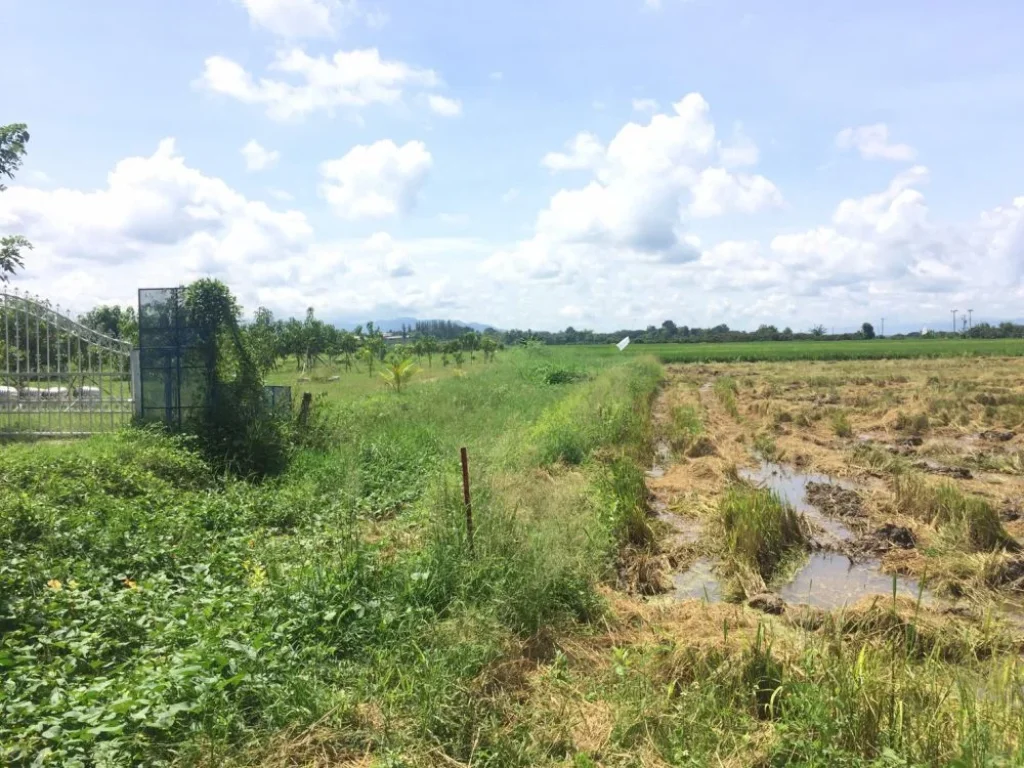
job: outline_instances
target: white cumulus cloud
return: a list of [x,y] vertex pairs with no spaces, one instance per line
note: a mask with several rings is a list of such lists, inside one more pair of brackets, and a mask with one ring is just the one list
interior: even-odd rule
[[452,117],[460,115],[462,110],[462,106],[459,100],[431,93],[428,97],[429,108],[436,114],[446,117]]
[[606,146],[593,134],[581,133],[570,142],[566,152],[546,154],[542,164],[553,170],[589,170],[593,177],[584,186],[559,190],[537,217],[534,237],[514,248],[498,251],[483,267],[509,279],[567,279],[575,273],[576,266],[587,260],[618,260],[680,264],[700,258],[699,241],[689,229],[693,220],[735,213],[746,214],[781,205],[782,195],[774,184],[762,175],[735,173],[725,168],[709,106],[700,94],[691,93],[674,105],[671,113],[653,115],[647,123],[630,122],[623,126]]
[[403,62],[383,59],[377,49],[339,51],[329,58],[322,56],[311,56],[301,49],[291,49],[277,54],[269,69],[291,79],[256,78],[237,62],[222,56],[212,56],[206,59],[203,73],[197,84],[204,89],[233,98],[243,103],[263,106],[272,119],[283,120],[300,118],[321,110],[330,112],[338,108],[356,109],[375,104],[394,104],[400,102],[407,89],[430,89],[441,82],[433,70],[415,68]]
[[335,26],[331,15],[339,11],[341,4],[332,0],[239,0],[248,13],[252,22],[280,36],[289,38],[312,37],[326,37],[335,34]]
[[280,152],[269,150],[265,148],[255,140],[251,140],[240,150],[245,160],[247,170],[252,171],[259,171],[267,169],[275,165],[278,161],[280,157]]
[[543,166],[553,171],[578,170],[595,168],[604,157],[606,150],[596,136],[587,132],[581,132],[566,144],[568,152],[549,152],[540,160]]
[[399,147],[393,140],[380,140],[371,145],[357,145],[342,157],[324,162],[319,166],[322,177],[321,192],[338,215],[346,219],[377,218],[407,213],[414,207],[419,192],[432,165],[432,158],[423,141],[411,141]]
[[908,144],[890,142],[888,126],[883,123],[843,129],[836,135],[836,146],[842,150],[857,150],[864,159],[884,159],[896,161],[912,161],[916,156],[916,150]]

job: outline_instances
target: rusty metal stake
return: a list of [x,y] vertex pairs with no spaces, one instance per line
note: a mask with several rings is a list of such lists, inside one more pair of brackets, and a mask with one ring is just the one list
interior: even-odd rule
[[468,458],[467,448],[461,447],[461,460],[466,524],[467,538],[470,554],[474,555],[474,531],[469,481]]

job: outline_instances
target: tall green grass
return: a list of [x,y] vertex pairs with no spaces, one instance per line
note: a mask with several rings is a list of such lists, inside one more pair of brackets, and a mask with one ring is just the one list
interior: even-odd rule
[[1008,548],[1017,549],[1015,541],[1006,532],[995,509],[983,498],[963,493],[954,484],[944,483],[932,487],[919,474],[907,473],[893,478],[897,510],[936,526],[944,538],[954,547],[971,552],[982,552]]
[[773,491],[736,484],[728,489],[719,502],[719,516],[724,535],[724,551],[734,570],[752,572],[766,583],[770,582],[784,563],[802,550],[807,545],[808,537],[801,517]]
[[738,385],[735,379],[729,376],[721,376],[716,379],[714,383],[714,392],[725,409],[733,418],[738,420],[740,416],[738,408],[737,396],[738,392]]

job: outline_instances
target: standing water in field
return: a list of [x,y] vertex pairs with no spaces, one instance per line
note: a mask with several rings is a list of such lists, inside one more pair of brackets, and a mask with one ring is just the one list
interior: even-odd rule
[[[861,597],[868,594],[893,595],[893,577],[880,572],[878,561],[855,561],[841,553],[815,553],[792,581],[779,590],[780,597],[787,603],[802,603],[816,607],[830,609],[854,603]],[[896,594],[917,599],[922,588],[915,580],[903,577],[896,577]]]
[[821,528],[830,537],[837,542],[852,541],[856,536],[846,525],[822,514],[821,510],[807,501],[807,488],[810,483],[831,484],[853,490],[852,484],[838,482],[824,475],[801,473],[786,468],[781,465],[763,461],[759,468],[755,470],[743,468],[739,470],[740,477],[762,487],[767,488],[777,493],[784,502],[788,503],[809,520]]
[[[881,573],[878,559],[854,560],[838,552],[819,552],[811,555],[808,563],[799,570],[793,579],[779,590],[780,596],[787,602],[803,603],[827,609],[850,605],[865,594],[893,594],[894,577]],[[855,533],[840,521],[824,515],[820,509],[807,501],[808,486],[815,484],[834,486],[849,491],[856,490],[853,484],[834,480],[826,476],[799,472],[770,462],[763,462],[757,470],[741,469],[738,474],[743,478],[773,491],[826,533],[824,544],[828,546],[853,541],[856,537]],[[915,580],[904,577],[895,577],[895,587],[897,594],[916,598],[922,594],[920,585]]]
[[[793,579],[778,590],[779,595],[786,603],[802,603],[824,609],[832,609],[852,604],[865,595],[892,595],[894,587],[894,578],[881,572],[879,559],[855,560],[837,551],[814,552],[806,564],[796,573]],[[832,550],[856,539],[856,534],[840,520],[827,516],[807,499],[808,486],[821,485],[854,492],[856,486],[821,475],[799,472],[778,464],[763,462],[756,470],[740,469],[741,478],[776,492],[782,500],[791,505],[824,533],[821,543]],[[701,558],[686,571],[674,577],[674,597],[679,600],[703,599],[713,602],[722,600],[720,584],[713,570],[713,561]],[[897,594],[915,599],[926,594],[916,580],[896,576],[895,589]]]

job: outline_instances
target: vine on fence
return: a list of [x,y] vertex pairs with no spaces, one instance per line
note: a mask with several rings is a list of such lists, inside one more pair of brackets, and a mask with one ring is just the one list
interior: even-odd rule
[[186,287],[184,306],[196,342],[189,352],[195,359],[188,362],[202,368],[204,372],[201,406],[194,410],[183,426],[196,434],[207,457],[219,467],[237,474],[258,478],[281,471],[287,463],[289,448],[287,420],[269,406],[265,398],[261,373],[245,343],[239,327],[240,308],[227,286],[218,280],[202,279]]

